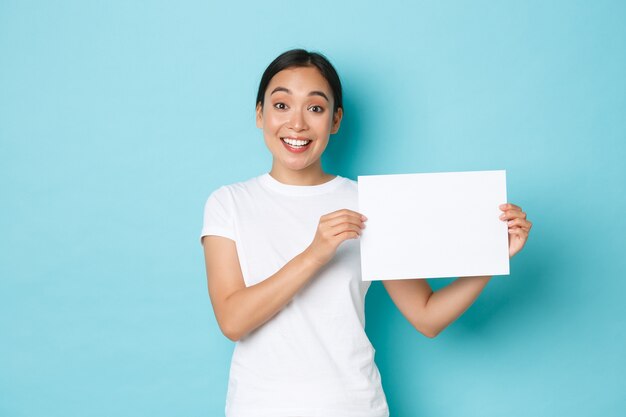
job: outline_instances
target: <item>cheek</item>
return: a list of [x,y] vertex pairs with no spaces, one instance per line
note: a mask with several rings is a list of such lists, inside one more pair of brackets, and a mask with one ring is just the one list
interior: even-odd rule
[[288,117],[284,114],[279,114],[273,113],[275,114],[268,114],[264,116],[264,125],[266,129],[271,130],[279,128],[283,125],[288,121]]
[[330,131],[332,127],[332,115],[327,117],[321,117],[317,122],[317,126],[318,124],[319,128],[324,130],[325,131]]

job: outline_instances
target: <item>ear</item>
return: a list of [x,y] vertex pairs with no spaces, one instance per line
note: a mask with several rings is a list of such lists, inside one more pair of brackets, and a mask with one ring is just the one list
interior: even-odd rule
[[343,115],[343,110],[340,106],[337,110],[333,115],[333,120],[331,128],[331,134],[336,134],[339,129]]
[[263,110],[261,104],[259,103],[257,103],[256,110],[256,126],[259,128],[263,128],[263,121],[262,114]]

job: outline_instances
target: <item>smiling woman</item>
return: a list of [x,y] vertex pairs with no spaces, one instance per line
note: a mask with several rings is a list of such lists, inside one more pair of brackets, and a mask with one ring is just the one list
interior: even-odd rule
[[[328,181],[331,177],[317,175],[322,171],[320,158],[326,147],[330,136],[338,131],[343,114],[341,84],[338,74],[329,62],[321,55],[300,50],[293,50],[282,55],[269,66],[262,77],[257,96],[256,111],[257,127],[262,128],[266,144],[273,156],[272,176],[278,180],[287,184],[308,185]],[[306,153],[303,157],[292,155]],[[283,170],[294,171],[289,173]]]
[[[224,335],[237,342],[232,359],[225,414],[229,417],[345,416],[386,417],[389,413],[378,370],[374,360],[374,350],[364,330],[364,301],[370,283],[361,280],[358,238],[365,227],[366,217],[357,211],[357,187],[355,181],[323,172],[321,158],[331,134],[338,132],[343,114],[341,84],[334,68],[323,55],[294,49],[281,55],[269,65],[262,77],[256,102],[256,123],[263,131],[265,142],[274,159],[270,172],[243,182],[222,187],[212,193],[205,206],[202,242],[204,247],[209,294],[217,321]],[[461,278],[435,293],[425,280],[385,281],[384,285],[396,305],[416,329],[432,338],[465,311],[481,292],[491,277]],[[524,246],[531,224],[518,206],[502,205],[502,220],[509,223],[511,257]]]

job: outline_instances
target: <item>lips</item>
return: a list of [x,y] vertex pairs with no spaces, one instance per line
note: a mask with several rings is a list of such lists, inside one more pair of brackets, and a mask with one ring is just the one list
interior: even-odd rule
[[308,139],[304,138],[280,137],[281,141],[287,150],[294,153],[299,153],[305,151],[311,143],[313,141]]

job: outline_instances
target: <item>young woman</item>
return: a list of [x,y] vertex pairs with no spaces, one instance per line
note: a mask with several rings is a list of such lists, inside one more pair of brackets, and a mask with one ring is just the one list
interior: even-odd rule
[[[274,159],[270,172],[243,182],[222,187],[212,193],[205,206],[202,240],[205,254],[209,294],[220,330],[230,339],[237,342],[232,359],[226,406],[227,417],[271,416],[382,417],[389,413],[378,370],[374,362],[374,350],[364,331],[364,299],[370,283],[361,281],[358,239],[368,218],[357,211],[357,187],[355,181],[323,172],[320,159],[332,134],[338,132],[343,114],[341,83],[335,69],[322,55],[301,50],[291,50],[277,57],[267,68],[261,79],[256,102],[256,123],[263,131],[265,142]],[[382,282],[394,303],[415,328],[428,337],[434,337],[464,312],[478,296],[491,277],[459,278],[434,293],[426,280],[412,279]],[[509,256],[515,255],[525,245],[531,225],[522,209],[512,204],[503,204],[501,219],[509,224]]]

